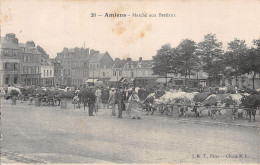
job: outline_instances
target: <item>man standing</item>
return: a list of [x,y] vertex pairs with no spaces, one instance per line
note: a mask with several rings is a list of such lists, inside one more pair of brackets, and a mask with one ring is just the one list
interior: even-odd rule
[[111,88],[111,92],[109,93],[109,97],[108,101],[109,103],[112,107],[112,116],[116,116],[115,107],[116,98],[115,97],[115,88]]
[[116,98],[118,106],[118,118],[120,118],[121,120],[122,116],[122,112],[124,108],[124,102],[123,102],[125,99],[124,91],[123,91],[122,87],[119,87],[119,88],[116,93]]
[[87,93],[88,106],[89,108],[88,107],[89,116],[94,116],[93,113],[95,107],[94,106],[96,98],[95,97],[94,91],[93,91],[90,89]]
[[103,106],[104,109],[108,108],[109,109],[108,101],[109,97],[109,88],[103,88],[102,91],[101,98]]
[[96,98],[96,102],[95,107],[98,112],[98,109],[100,109],[101,100],[101,96],[102,92],[99,87],[98,87],[95,93]]

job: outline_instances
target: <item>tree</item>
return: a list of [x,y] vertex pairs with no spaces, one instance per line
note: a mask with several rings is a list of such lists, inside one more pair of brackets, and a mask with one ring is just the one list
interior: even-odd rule
[[246,56],[244,56],[243,60],[244,62],[242,66],[242,73],[246,73],[250,74],[251,73],[253,74],[252,79],[253,85],[253,89],[255,89],[255,78],[257,73],[260,73],[260,39],[258,40],[254,40],[253,42],[253,46],[248,52]]
[[216,35],[211,33],[204,36],[204,41],[198,43],[198,45],[196,53],[200,58],[202,61],[202,67],[203,71],[207,73],[209,77],[210,83],[211,85],[211,80],[215,82],[220,79],[222,74],[224,71],[223,60],[222,62],[223,58],[222,42],[218,42],[216,38]]
[[183,75],[185,76],[185,86],[186,84],[186,80],[187,76],[188,76],[190,80],[190,75],[192,75],[193,73],[194,72],[191,72],[197,70],[197,66],[198,66],[199,59],[196,55],[195,52],[196,48],[196,44],[193,40],[187,39],[186,39],[182,41],[181,42],[177,48],[177,54],[176,61],[178,61],[178,72]]
[[152,70],[154,75],[164,76],[166,80],[166,86],[167,84],[167,74],[172,73],[177,73],[177,70],[175,66],[174,68],[175,63],[174,58],[176,55],[176,51],[172,48],[171,48],[170,44],[166,44],[162,46],[161,49],[157,50],[157,54],[154,56],[153,57],[153,65]]
[[246,54],[248,50],[248,48],[245,43],[245,40],[240,40],[236,38],[235,37],[234,41],[229,42],[227,51],[225,54],[225,63],[227,67],[225,68],[227,69],[226,72],[228,77],[235,76],[236,80],[236,84],[238,87],[238,75],[239,77],[242,73],[242,69],[244,61],[244,57]]

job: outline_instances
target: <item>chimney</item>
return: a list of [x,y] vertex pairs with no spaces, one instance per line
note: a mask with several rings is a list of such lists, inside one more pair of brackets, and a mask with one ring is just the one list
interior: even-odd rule
[[34,41],[28,41],[25,43],[31,47],[35,47],[35,45]]
[[142,62],[142,57],[139,57],[139,62]]
[[98,54],[99,52],[99,51],[92,49],[90,51],[90,55]]
[[13,33],[8,33],[7,35],[6,33],[6,38],[10,39],[14,39],[15,38],[15,34]]
[[86,55],[89,55],[89,48],[86,48]]
[[14,43],[18,44],[18,39],[16,38],[14,33],[8,33],[10,34],[6,34],[6,38]]
[[63,50],[64,52],[68,52],[68,48],[66,47],[64,47]]
[[115,58],[115,62],[119,62],[120,60],[120,58]]

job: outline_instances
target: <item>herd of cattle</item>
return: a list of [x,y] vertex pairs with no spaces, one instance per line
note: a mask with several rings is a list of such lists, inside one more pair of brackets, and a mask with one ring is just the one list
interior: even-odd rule
[[[248,95],[247,93],[241,94],[233,94],[225,95],[225,97],[235,101],[235,104],[227,106],[222,102],[217,99],[216,95],[210,95],[202,102],[195,102],[194,99],[195,95],[199,92],[193,92],[189,93],[180,91],[169,92],[169,91],[162,96],[158,98],[156,93],[150,93],[144,100],[140,101],[140,108],[146,110],[146,115],[152,115],[156,112],[166,115],[177,115],[180,117],[184,117],[188,114],[192,114],[196,117],[202,117],[204,111],[208,112],[207,114],[212,117],[213,120],[218,115],[224,116],[230,114],[233,119],[242,118],[249,118],[249,121],[251,121],[251,117],[253,117],[253,121],[255,121],[256,111],[260,109],[245,108],[241,106],[241,99],[244,95]],[[41,105],[56,105],[60,106],[61,104],[62,98],[56,97],[49,98],[45,96],[41,98]],[[8,87],[7,91],[2,88],[0,89],[1,95],[10,95],[11,90],[17,90],[21,95],[21,89],[14,87]],[[67,92],[71,91],[71,88],[67,87],[64,89],[59,88],[55,90],[63,92]],[[32,104],[34,97],[23,98],[23,101],[29,101],[29,104]],[[217,100],[210,104],[205,103],[205,101],[212,99]],[[80,92],[80,90],[73,90],[75,94]],[[79,107],[81,104],[85,104],[81,100],[78,104]],[[41,89],[46,91],[46,87]]]

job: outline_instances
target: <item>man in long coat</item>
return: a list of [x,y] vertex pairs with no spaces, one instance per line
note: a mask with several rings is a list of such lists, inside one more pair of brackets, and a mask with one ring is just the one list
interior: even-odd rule
[[88,109],[89,116],[94,116],[93,113],[95,107],[95,103],[96,97],[94,92],[91,88],[87,93],[87,97],[88,105],[89,108]]
[[118,105],[118,118],[122,118],[122,112],[124,108],[124,102],[123,102],[125,99],[126,98],[125,93],[122,88],[123,87],[119,87],[119,88],[116,93],[116,100],[118,101],[116,101]]

